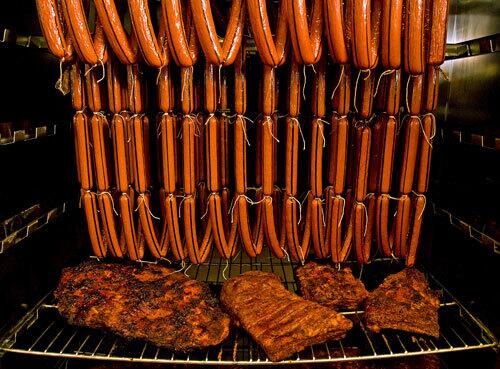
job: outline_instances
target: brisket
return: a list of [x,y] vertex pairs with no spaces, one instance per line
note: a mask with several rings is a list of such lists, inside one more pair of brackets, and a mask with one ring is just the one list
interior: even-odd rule
[[185,352],[219,344],[229,335],[230,318],[220,308],[217,300],[206,285],[165,267],[154,265],[137,266],[94,262],[86,262],[75,267],[64,269],[55,293],[60,314],[72,324],[85,327],[109,330],[118,335],[128,339],[140,339],[148,341],[158,346]]
[[423,273],[413,268],[409,268],[397,273],[386,277],[382,284],[370,294],[365,303],[365,319],[367,327],[372,331],[378,332],[382,329],[391,329],[426,335],[438,338],[439,334],[438,312],[439,304],[438,293],[432,290],[429,286]]
[[309,262],[296,270],[296,274],[300,287],[301,294],[305,299],[317,302],[324,306],[337,310],[356,310],[364,301],[369,294],[362,282],[354,277],[350,268],[345,268],[338,270],[328,265],[324,265],[313,262]]

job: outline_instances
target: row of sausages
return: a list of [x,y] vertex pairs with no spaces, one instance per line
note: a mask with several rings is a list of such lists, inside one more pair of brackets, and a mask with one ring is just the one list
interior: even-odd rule
[[[233,0],[229,9],[213,9],[209,0],[163,0],[156,19],[146,0],[127,0],[132,32],[126,30],[121,3],[110,0],[93,0],[91,5],[78,0],[37,0],[40,23],[50,51],[61,60],[61,67],[70,68],[78,175],[82,190],[82,200],[94,255],[144,259],[146,247],[154,259],[169,257],[201,264],[208,256],[213,245],[225,260],[236,255],[240,247],[251,257],[259,255],[266,244],[276,257],[304,261],[313,249],[315,256],[341,263],[353,254],[360,263],[368,262],[376,244],[384,255],[404,258],[409,266],[415,262],[426,198],[435,121],[440,66],[444,60],[448,1],[444,0],[311,0],[282,0],[275,4],[260,0]],[[248,142],[247,75],[255,71],[246,68],[247,37],[253,38],[261,63],[259,104],[249,110],[257,114],[255,142]],[[256,146],[254,187],[249,189],[247,144]],[[306,65],[313,68],[310,97],[305,98]],[[155,85],[156,105],[148,108],[148,83]],[[300,178],[308,178],[304,200],[299,200]],[[97,11],[94,24],[89,27],[87,14],[92,7]],[[147,78],[146,66],[157,69],[156,81]],[[299,162],[307,158],[308,175],[301,175]],[[280,107],[279,90],[286,90],[287,103]],[[214,22],[213,14],[228,14],[224,22]],[[284,163],[279,163],[280,145],[284,145]],[[226,27],[222,42],[215,29]],[[303,113],[305,102],[310,106],[310,116]],[[154,126],[148,118],[159,111]],[[277,72],[279,67],[286,69],[286,78]]]

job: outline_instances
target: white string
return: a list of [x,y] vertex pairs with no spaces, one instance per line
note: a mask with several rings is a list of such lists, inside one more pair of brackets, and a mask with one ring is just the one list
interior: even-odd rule
[[287,262],[290,262],[290,257],[288,253],[283,246],[279,247],[282,249],[286,257]]
[[387,197],[392,200],[399,201],[403,199],[402,197],[394,197],[388,194],[381,194],[381,196],[383,196]]
[[193,264],[189,264],[185,270],[183,271],[185,272],[183,272],[186,277],[190,277],[187,273],[187,272],[189,269]]
[[157,125],[156,131],[157,137],[158,139],[161,135],[162,131],[161,122],[159,121]]
[[358,74],[356,80],[354,92],[354,101],[353,99],[354,104],[353,104],[355,112],[357,113],[358,112],[357,105],[357,92],[360,75],[362,71],[360,70],[359,69]]
[[181,272],[182,271],[183,271],[186,266],[186,264],[185,260],[182,260],[181,263],[181,268],[172,272],[172,273],[167,274],[170,275]]
[[185,88],[186,88],[187,84],[188,73],[191,74],[193,69],[193,66],[189,66],[191,67],[187,68],[191,70],[188,72],[183,73],[183,77],[184,77],[182,82],[181,97],[181,102],[183,101]]
[[172,264],[172,261],[165,257],[160,257],[160,260],[166,261],[170,264]]
[[433,125],[432,133],[430,137],[428,138],[432,141],[435,137],[437,131],[436,124],[436,119],[435,115],[431,112],[422,115],[422,117],[429,116],[430,116],[434,119],[432,119]]
[[440,67],[436,68],[438,69],[438,73],[439,71],[443,76],[443,78],[447,81],[451,80],[450,79],[447,73]]
[[116,216],[120,216],[119,215],[115,208],[114,201],[114,200],[110,192],[106,191],[102,191],[104,192],[100,192],[99,196],[102,195],[107,194],[110,198],[111,199],[113,212],[114,212]]
[[63,84],[63,64],[65,60],[64,56],[60,61],[59,66],[59,78],[56,82],[54,87],[64,95],[65,95],[69,92],[65,90]]
[[357,105],[357,94],[359,79],[362,72],[366,72],[368,73],[366,77],[364,77],[364,80],[366,80],[370,77],[371,73],[371,70],[369,69],[365,70],[359,70],[358,75],[356,81],[354,93],[354,108],[356,113],[358,112]]
[[221,72],[223,65],[221,64],[219,64],[218,73],[218,82],[219,92],[218,101],[219,105],[221,103],[222,87],[222,82],[221,78],[222,78]]
[[303,150],[306,150],[306,143],[300,123],[296,117],[291,117],[290,120],[292,122],[296,122],[297,125],[303,142]]
[[225,281],[226,279],[227,281],[227,278],[225,274],[229,266],[229,259],[226,259],[226,264],[223,270],[222,275]]
[[159,83],[160,77],[162,70],[166,65],[162,65],[158,70],[157,76],[156,79],[156,85],[160,84]]
[[322,218],[323,226],[326,227],[325,216],[324,212],[323,205],[322,205],[324,201],[323,199],[318,198],[316,199],[320,199],[321,206],[320,209],[321,207]]
[[253,122],[250,118],[243,116],[245,115],[238,114],[236,119],[240,119],[242,122],[241,126],[244,136],[246,142],[249,147],[251,146],[250,142],[247,135],[246,128],[245,129],[246,124],[243,124],[244,120],[247,120],[253,123]]
[[102,59],[99,60],[99,61],[101,65],[102,69],[102,75],[100,79],[98,80],[97,81],[98,85],[99,84],[104,80],[106,75],[105,68],[104,64]]
[[395,72],[395,70],[393,69],[389,69],[381,73],[377,82],[376,88],[373,97],[375,98],[378,92],[379,87],[381,80],[384,76],[389,75]]
[[206,126],[209,122],[211,118],[213,118],[215,115],[215,113],[210,113],[205,121],[204,125]]
[[344,74],[344,70],[345,66],[343,65],[341,65],[341,73],[338,81],[333,91],[332,92],[330,99],[333,99],[336,92],[340,85]]
[[408,78],[406,86],[406,94],[405,92],[406,100],[406,106],[408,114],[410,112],[409,101],[409,87],[411,78],[417,77],[417,75],[409,75]]
[[432,113],[428,113],[423,116],[431,115],[433,118],[432,123],[433,121],[433,124],[431,128],[431,135],[432,136],[428,137],[423,126],[423,124],[422,119],[419,119],[420,125],[422,132],[423,135],[427,143],[432,150],[433,148],[433,146],[432,141],[435,136],[436,132],[436,121],[434,116]]
[[300,243],[299,241],[298,245],[300,253],[300,259],[302,266],[305,264],[305,259],[301,244]]
[[328,125],[329,123],[321,119],[317,118],[316,121],[317,126],[321,133],[321,135],[323,139],[323,146],[321,147],[325,148],[326,146],[326,140],[323,129],[323,126],[318,123],[319,121],[326,122]]
[[265,200],[263,199],[262,199],[258,201],[254,201],[244,194],[240,194],[234,198],[232,202],[230,207],[229,212],[231,216],[231,223],[233,223],[233,220],[234,208],[236,205],[236,203],[240,197],[242,197],[251,205],[256,205],[263,202]]
[[305,202],[308,198],[309,194],[311,191],[312,190],[310,190],[308,191],[307,191],[304,197],[304,198],[301,203],[302,203],[303,206]]
[[426,203],[426,196],[423,194],[417,193],[416,191],[412,190],[412,193],[419,197],[423,197],[424,199],[424,204],[421,212],[418,218],[420,220],[423,215],[424,211],[425,211]]
[[266,200],[269,199],[271,203],[271,205],[273,200],[272,196],[268,195],[264,195],[262,199],[258,201],[260,201],[261,202]]
[[336,197],[342,200],[342,211],[341,216],[338,223],[338,227],[340,227],[344,216],[345,214],[345,210],[346,200],[341,195],[337,195]]
[[303,69],[303,76],[304,80],[302,90],[303,100],[306,100],[305,91],[307,79],[306,76],[306,67],[304,64]]
[[[146,200],[145,195],[146,194],[142,193],[138,197],[142,199],[142,204],[145,206],[149,214],[154,218],[158,220],[161,220],[161,218],[154,215],[147,204]],[[139,209],[140,205],[138,202],[138,205],[136,209],[134,210],[136,211]]]
[[204,219],[207,214],[208,214],[209,208],[209,200],[211,196],[214,196],[218,194],[215,192],[211,192],[207,198],[207,200],[206,209],[204,213],[201,217],[201,219]]
[[181,212],[182,204],[187,198],[191,198],[194,196],[192,195],[185,196],[179,195],[175,196],[181,198],[182,198],[182,199],[179,204],[178,215],[179,220],[181,217]]
[[268,122],[267,126],[270,134],[275,141],[279,143],[280,142],[278,138],[273,134],[272,129],[273,122],[270,116],[266,116],[264,119],[263,125],[264,125]]
[[[199,123],[199,119],[198,114],[186,114],[181,117],[188,119],[190,123],[194,125],[195,130],[194,134],[197,138],[198,137],[201,135]],[[180,138],[178,137],[182,138],[182,127],[180,127],[179,132],[177,137]]]
[[366,237],[368,221],[368,214],[366,206],[363,202],[360,202],[356,201],[356,204],[361,205],[363,208],[365,215],[365,220],[363,236]]
[[302,219],[302,205],[300,201],[294,196],[292,195],[288,195],[288,198],[293,201],[294,201],[298,204],[299,208],[299,219],[297,223],[298,224],[300,224]]

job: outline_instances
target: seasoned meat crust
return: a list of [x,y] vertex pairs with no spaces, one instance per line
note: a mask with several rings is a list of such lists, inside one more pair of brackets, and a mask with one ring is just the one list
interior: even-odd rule
[[337,310],[356,310],[364,301],[369,294],[362,282],[354,277],[350,268],[345,268],[338,270],[328,265],[324,265],[313,262],[309,262],[296,270],[296,275],[299,283],[302,296],[306,299],[317,302],[324,306]]
[[157,265],[136,266],[108,263],[86,262],[77,266],[64,269],[55,293],[60,314],[72,324],[86,327],[109,330],[128,339],[143,339],[158,346],[184,352],[219,344],[229,335],[230,318],[220,308],[217,300],[205,284],[187,277],[182,273],[172,273],[173,270]]
[[438,312],[439,304],[438,292],[431,290],[423,273],[413,268],[409,268],[397,273],[386,277],[382,284],[370,294],[366,301],[365,308],[365,319],[367,327],[374,332],[378,332],[382,329],[391,329],[426,335],[438,338],[439,334]]
[[284,287],[278,276],[271,273],[256,271],[251,271],[225,281],[221,295],[221,302],[230,313],[263,349],[271,361],[277,361],[285,359],[311,345],[320,343],[330,340],[344,338],[346,334],[352,327],[352,322],[336,312],[317,303],[305,300],[289,291]]

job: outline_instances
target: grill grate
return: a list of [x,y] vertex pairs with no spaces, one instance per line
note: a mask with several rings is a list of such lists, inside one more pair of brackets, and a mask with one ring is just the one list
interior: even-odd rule
[[[140,341],[126,341],[106,332],[70,326],[59,316],[51,294],[49,294],[20,321],[3,336],[0,349],[7,352],[57,357],[122,361],[131,361],[148,363],[242,365],[274,365],[266,357],[262,350],[242,330],[235,330],[231,337],[222,345],[210,349],[189,354],[174,353]],[[498,343],[494,335],[441,285],[430,273],[429,280],[433,287],[441,289],[443,294],[440,315],[441,335],[438,339],[392,331],[376,334],[369,332],[362,323],[362,311],[343,312],[356,322],[355,327],[344,340],[313,346],[285,362],[290,363],[318,363],[340,361],[377,359],[490,348],[496,348]],[[222,260],[213,253],[208,262],[198,266],[193,265],[184,271],[194,278],[208,282],[216,291],[226,278],[251,270],[261,270],[274,272],[281,277],[289,290],[296,291],[297,287],[293,273],[294,264],[274,258],[267,253],[251,259],[242,252],[228,262]],[[353,268],[362,278],[370,289],[378,284],[388,272],[397,270],[402,266],[390,259],[378,259],[359,271],[353,263]]]

